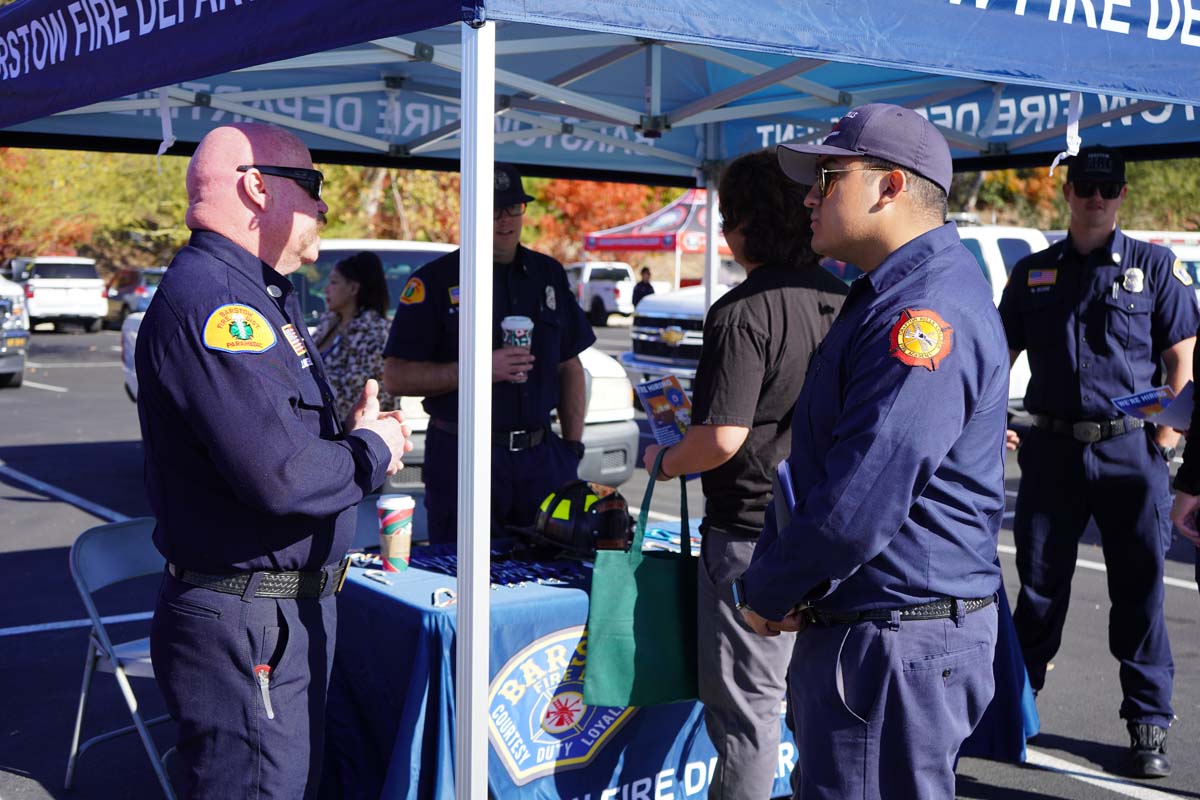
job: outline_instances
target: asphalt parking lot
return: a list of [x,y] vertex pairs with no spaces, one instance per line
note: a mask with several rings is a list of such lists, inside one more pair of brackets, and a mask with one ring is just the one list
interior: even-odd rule
[[[82,758],[73,791],[63,791],[63,776],[87,641],[84,614],[68,572],[67,552],[76,535],[110,515],[139,516],[149,513],[142,487],[142,452],[135,408],[122,389],[118,334],[39,331],[34,332],[24,387],[0,390],[0,800],[32,798],[151,798],[158,790],[136,739],[127,737],[100,744]],[[1200,602],[1193,580],[1192,549],[1178,540],[1169,557],[1166,612],[1176,663],[1175,705],[1178,718],[1168,741],[1175,774],[1161,781],[1133,781],[1120,775],[1128,737],[1116,713],[1120,698],[1116,664],[1107,650],[1107,599],[1103,558],[1092,531],[1081,544],[1064,644],[1039,701],[1042,731],[1029,745],[1031,767],[967,759],[960,764],[957,797],[990,800],[1013,798],[1200,798],[1200,764],[1195,757],[1200,733]],[[144,635],[155,583],[143,581],[105,591],[101,611],[109,615],[133,615],[133,620],[111,629],[120,639]],[[97,675],[84,735],[126,717],[110,676]],[[626,348],[628,327],[616,326],[599,330],[601,348],[614,354]],[[1016,593],[1011,532],[1001,533],[1001,557],[1010,598]],[[161,713],[162,704],[148,681],[134,681],[147,717]],[[678,495],[666,489],[655,498],[654,512],[667,518],[677,514]],[[643,472],[621,488],[636,506],[646,485]],[[168,746],[172,733],[170,724],[154,729],[161,748]],[[699,486],[692,486],[688,496],[694,515],[702,509]],[[1016,465],[1009,459],[1010,506],[1017,486]]]

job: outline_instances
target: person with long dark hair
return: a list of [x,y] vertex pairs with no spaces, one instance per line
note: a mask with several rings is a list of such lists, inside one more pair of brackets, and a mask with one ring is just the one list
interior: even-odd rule
[[[389,294],[381,260],[374,252],[364,251],[338,262],[333,268],[325,288],[327,311],[320,318],[314,338],[324,362],[328,379],[336,395],[336,410],[340,419],[345,420],[366,381],[373,378],[382,382],[383,370],[383,352],[389,329],[386,313],[389,306]],[[378,396],[381,408],[392,409],[393,397],[381,389]]]

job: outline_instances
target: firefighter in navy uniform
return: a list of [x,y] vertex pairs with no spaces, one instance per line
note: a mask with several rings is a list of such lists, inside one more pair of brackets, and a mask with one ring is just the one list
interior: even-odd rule
[[[1171,538],[1168,466],[1180,435],[1172,429],[1142,425],[1142,420],[1121,415],[1110,399],[1167,384],[1178,393],[1192,373],[1192,354],[1199,317],[1190,275],[1167,249],[1126,238],[1115,223],[1126,190],[1124,161],[1118,152],[1100,146],[1085,148],[1069,162],[1064,194],[1071,212],[1068,238],[1017,263],[999,306],[1012,360],[1027,350],[1031,375],[1024,404],[1035,424],[1020,445],[1021,478],[1013,527],[1021,587],[1013,618],[1033,689],[1044,688],[1047,664],[1059,649],[1079,540],[1091,517],[1096,521],[1108,570],[1110,650],[1119,661],[1123,701],[1119,709],[1131,736],[1130,769],[1138,777],[1161,777],[1170,773],[1164,738],[1174,716],[1171,701],[1174,669],[1163,611],[1163,566]],[[1009,432],[1010,447],[1019,441]]]
[[1008,379],[1000,320],[976,263],[945,216],[952,169],[949,147],[935,126],[908,108],[871,103],[849,111],[820,145],[781,145],[777,151],[784,172],[809,189],[813,250],[864,269],[812,359],[793,413],[788,464],[795,506],[785,515],[777,502],[769,510],[749,568],[730,588],[747,624],[763,636],[798,630],[788,675],[789,703],[798,748],[793,783],[797,800],[840,798],[939,799],[954,796],[954,762],[960,745],[978,723],[994,692],[993,660],[998,622],[995,594],[1001,585],[995,547],[1004,506],[1003,461]]
[[344,574],[343,556],[354,534],[356,502],[401,466],[406,434],[396,413],[380,414],[373,381],[352,412],[351,430],[344,432],[334,412],[334,399],[286,273],[315,260],[326,205],[320,200],[321,177],[300,140],[266,124],[217,128],[201,141],[188,169],[190,243],[176,255],[139,330],[136,359],[148,498],[157,520],[154,541],[168,562],[152,623],[151,646],[156,678],[179,729],[178,750],[185,797],[314,797],[320,780],[326,690],[335,641],[335,593]]
[[[584,449],[581,439],[585,412],[585,376],[578,354],[595,342],[595,336],[569,287],[563,267],[556,260],[519,245],[526,203],[534,199],[523,191],[520,174],[511,164],[496,164],[494,178],[493,409],[492,418],[492,532],[499,533],[505,525],[532,526],[540,502],[556,488],[575,478]],[[459,289],[460,251],[454,251],[422,267],[403,288],[385,350],[384,387],[394,395],[421,396],[430,416],[424,462],[425,501],[431,542],[454,543],[457,536],[457,464]],[[533,320],[532,350],[502,346],[500,323],[507,316],[524,316]],[[557,408],[562,438],[550,430],[550,411]]]

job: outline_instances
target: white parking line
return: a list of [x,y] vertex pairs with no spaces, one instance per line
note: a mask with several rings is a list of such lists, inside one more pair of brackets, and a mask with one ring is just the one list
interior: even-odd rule
[[65,393],[69,392],[69,388],[34,382],[35,381],[24,380],[22,385],[26,387],[60,393]]
[[38,491],[56,498],[75,506],[93,515],[111,522],[127,521],[130,517],[99,505],[79,496],[32,477],[10,467],[0,460],[0,475],[6,476],[24,484]]
[[[0,638],[50,631],[86,627],[91,625],[91,619],[79,619],[75,620],[12,627],[0,629]],[[153,618],[153,612],[139,612],[105,617],[101,618],[102,623],[106,625],[147,620]]]
[[[1165,585],[1192,591],[1200,591],[1200,587],[1193,581],[1164,576],[1163,581]],[[1100,572],[1107,572],[1106,564],[1085,559],[1077,559],[1076,565],[1082,568]],[[1000,544],[997,549],[1001,553],[1016,556],[1016,547]]]
[[99,367],[104,368],[119,367],[123,365],[120,361],[108,362],[44,362],[26,361],[27,366],[31,368],[42,369],[69,368],[95,368]]
[[1087,784],[1138,800],[1176,800],[1182,796],[1171,792],[1162,791],[1056,757],[1032,748],[1027,748],[1027,764],[1049,771],[1064,775]]

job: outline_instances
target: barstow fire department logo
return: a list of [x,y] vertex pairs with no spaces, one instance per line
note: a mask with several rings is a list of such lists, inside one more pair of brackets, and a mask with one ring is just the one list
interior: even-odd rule
[[490,684],[488,721],[489,739],[514,783],[521,786],[546,775],[584,767],[590,763],[614,734],[635,713],[636,708],[586,706],[583,701],[583,682],[586,648],[586,634],[583,626],[574,626],[543,636],[516,653],[499,671]]
[[890,354],[908,366],[922,366],[932,372],[951,351],[953,330],[936,312],[926,309],[905,309],[891,330],[890,339],[891,347]]
[[226,304],[215,309],[208,317],[203,327],[202,338],[204,346],[211,350],[233,353],[259,353],[270,349],[276,344],[276,336],[271,326],[260,312],[250,306],[241,304]]

